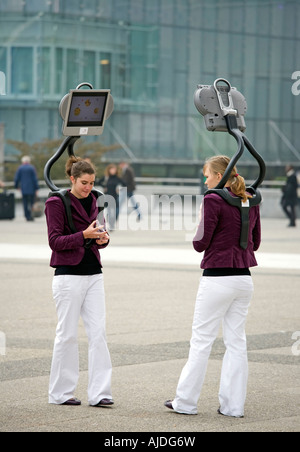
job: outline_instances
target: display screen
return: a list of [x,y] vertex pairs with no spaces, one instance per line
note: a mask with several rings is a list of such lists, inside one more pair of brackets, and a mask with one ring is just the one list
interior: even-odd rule
[[87,89],[85,93],[83,90],[80,92],[74,92],[72,96],[68,119],[67,126],[70,127],[90,127],[94,126],[98,127],[103,125],[104,116],[105,108],[107,100],[108,93],[106,92],[100,93],[98,92],[94,93],[90,93]]

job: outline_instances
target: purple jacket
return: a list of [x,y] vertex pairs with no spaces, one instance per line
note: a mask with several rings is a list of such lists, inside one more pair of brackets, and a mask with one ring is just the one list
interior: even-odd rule
[[238,208],[230,205],[217,194],[212,193],[205,196],[203,201],[201,218],[197,233],[193,241],[194,248],[197,252],[201,252],[205,251],[203,259],[201,263],[201,268],[205,269],[212,268],[246,268],[256,266],[257,262],[255,258],[254,253],[259,247],[261,239],[261,231],[259,206],[252,207],[249,212],[249,231],[248,246],[246,250],[242,249],[239,245],[241,226],[241,216]]
[[[64,265],[70,265],[75,266],[79,264],[83,258],[85,253],[83,232],[93,221],[97,219],[98,214],[98,210],[96,197],[92,194],[93,200],[90,216],[89,217],[84,208],[76,197],[70,193],[71,205],[74,227],[80,232],[72,233],[68,224],[65,208],[62,200],[58,197],[51,197],[46,202],[45,209],[46,221],[47,219],[49,245],[52,251],[50,265],[53,267]],[[107,246],[108,244],[99,246],[95,243],[91,248],[101,266],[101,262],[100,255],[98,250]]]

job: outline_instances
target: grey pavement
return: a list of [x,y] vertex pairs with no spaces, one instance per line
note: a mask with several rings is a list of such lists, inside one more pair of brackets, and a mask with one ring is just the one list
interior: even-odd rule
[[31,223],[26,223],[19,212],[15,221],[0,221],[0,342],[0,382],[0,432],[82,432],[175,432],[296,432],[300,426],[300,381],[299,377],[300,351],[300,222],[298,228],[287,228],[287,221],[283,219],[262,219],[263,241],[260,252],[262,265],[252,270],[256,292],[248,316],[247,328],[250,372],[244,419],[228,418],[217,414],[219,377],[224,349],[221,333],[214,344],[203,389],[199,403],[199,414],[195,416],[180,416],[163,407],[164,401],[173,397],[181,370],[187,359],[195,299],[200,276],[199,264],[201,256],[194,252],[185,231],[144,230],[112,232],[110,248],[102,252],[105,278],[107,311],[107,337],[113,363],[113,395],[116,405],[110,409],[96,409],[87,405],[87,341],[82,322],[79,326],[80,378],[76,396],[82,400],[82,407],[49,406],[47,395],[49,374],[56,323],[55,305],[52,300],[51,287],[53,271],[49,266],[45,218],[40,218]]

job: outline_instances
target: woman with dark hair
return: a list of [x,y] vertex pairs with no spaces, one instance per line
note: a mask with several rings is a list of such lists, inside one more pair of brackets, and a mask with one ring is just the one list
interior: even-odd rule
[[[98,211],[97,200],[92,191],[95,180],[95,169],[91,164],[76,157],[70,157],[66,164],[66,172],[71,182],[72,186],[68,194],[71,204],[72,219],[77,232],[72,231],[68,222],[66,211],[62,199],[55,196],[49,198],[46,202],[45,212],[47,222],[49,243],[52,253],[50,265],[55,269],[52,288],[57,311],[58,321],[52,361],[49,389],[49,403],[65,405],[80,405],[81,401],[74,397],[79,375],[79,364],[77,334],[79,318],[82,317],[89,342],[89,376],[88,397],[90,405],[98,407],[113,405],[111,393],[111,382],[112,366],[109,351],[107,346],[105,328],[106,317],[105,308],[105,298],[101,260],[99,250],[105,248],[109,242],[109,237],[105,229],[105,224],[99,226],[97,222]],[[86,246],[88,240],[92,246]]]
[[[253,293],[253,284],[249,268],[257,265],[254,253],[260,245],[261,235],[259,206],[252,207],[249,212],[249,228],[248,245],[246,249],[240,247],[241,216],[238,208],[229,204],[215,192],[205,195],[201,208],[199,228],[193,242],[194,248],[197,252],[205,252],[201,265],[204,270],[197,296],[189,358],[180,376],[175,399],[166,402],[165,406],[179,413],[188,414],[197,414],[197,405],[205,377],[208,361],[213,343],[217,336],[221,322],[223,322],[223,335],[226,351],[223,361],[219,394],[220,406],[218,412],[226,416],[243,417],[247,386],[248,371],[247,348],[245,330],[245,324],[249,306]],[[203,171],[208,189],[214,189],[221,180],[230,161],[227,156],[216,156],[206,161]],[[234,167],[225,186],[232,196],[238,196],[245,204],[251,195],[246,191],[244,178],[239,175]]]

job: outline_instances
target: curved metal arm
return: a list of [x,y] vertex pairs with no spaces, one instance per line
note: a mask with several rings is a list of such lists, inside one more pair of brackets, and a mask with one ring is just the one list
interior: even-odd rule
[[252,155],[257,161],[259,165],[259,170],[260,168],[259,174],[256,180],[250,187],[251,188],[257,189],[258,187],[263,181],[265,177],[266,171],[266,166],[264,161],[260,154],[258,153],[245,135],[243,133],[243,140],[247,148]]
[[88,82],[82,82],[84,83],[80,83],[76,88],[77,91],[79,89],[83,86],[87,86],[91,89],[93,89],[93,86]]
[[49,160],[46,164],[44,170],[44,178],[47,185],[51,190],[52,191],[59,191],[59,188],[55,185],[51,179],[50,174],[51,169],[55,162],[60,158],[67,148],[68,148],[68,152],[69,156],[75,155],[74,154],[73,148],[75,143],[80,137],[74,137],[70,136],[65,139],[57,151]]
[[228,132],[236,139],[238,146],[238,150],[229,163],[221,180],[215,189],[222,189],[225,185],[228,180],[231,173],[235,165],[242,155],[244,151],[245,146],[256,160],[259,165],[259,175],[256,180],[249,188],[255,191],[264,179],[266,171],[266,167],[264,161],[260,155],[255,149],[243,132],[240,131],[237,125],[237,121],[235,116],[231,115],[227,115],[225,118],[227,124]]
[[228,180],[231,173],[235,165],[242,155],[244,151],[244,146],[243,135],[237,127],[230,127],[233,125],[237,126],[236,117],[229,115],[225,117],[229,133],[234,136],[236,140],[238,145],[238,149],[236,153],[232,158],[228,165],[220,182],[215,188],[218,189],[223,189]]

